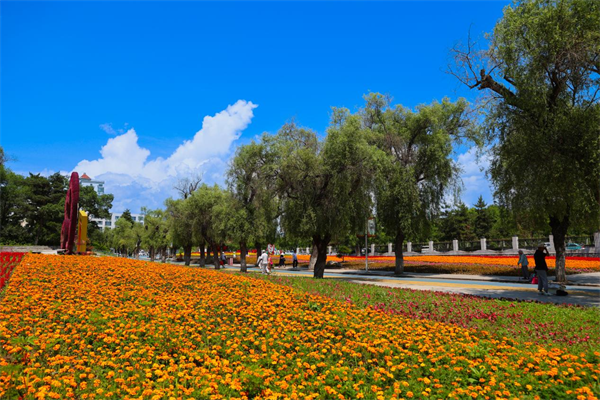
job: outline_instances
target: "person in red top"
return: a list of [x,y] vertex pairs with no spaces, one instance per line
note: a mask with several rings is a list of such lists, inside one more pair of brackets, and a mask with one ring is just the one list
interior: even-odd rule
[[544,295],[549,296],[548,289],[548,280],[547,273],[548,269],[545,258],[549,256],[549,252],[543,243],[540,243],[537,250],[534,255],[535,265],[535,271],[538,278],[538,290],[540,295]]

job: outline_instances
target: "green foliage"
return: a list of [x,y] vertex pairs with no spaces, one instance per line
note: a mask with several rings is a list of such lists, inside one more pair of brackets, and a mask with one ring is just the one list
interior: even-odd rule
[[315,269],[315,277],[321,277],[325,263],[327,246],[332,239],[344,238],[349,234],[360,230],[371,207],[371,199],[369,193],[374,162],[372,149],[368,144],[358,116],[350,115],[347,110],[334,109],[332,121],[324,140],[319,140],[315,132],[299,127],[294,123],[284,125],[272,140],[272,145],[276,151],[277,191],[282,198],[282,212],[281,225],[284,233],[292,238],[300,240],[310,238],[318,251]]
[[[468,105],[462,98],[454,104],[445,99],[440,103],[435,102],[430,105],[420,105],[414,112],[399,105],[393,107],[390,99],[378,93],[373,93],[365,97],[367,103],[361,113],[364,124],[371,132],[370,140],[379,151],[377,159],[378,167],[374,189],[378,219],[386,232],[393,238],[397,249],[401,249],[405,239],[417,237],[430,230],[431,222],[438,211],[443,198],[451,189],[455,188],[459,170],[452,158],[452,144],[465,139],[478,141],[478,134],[468,116]],[[397,274],[403,271],[402,251],[396,251]]]
[[[110,219],[111,217],[110,211],[114,197],[112,194],[105,194],[99,195],[92,186],[81,186],[80,191],[79,208],[88,212],[90,218]],[[131,217],[130,212],[128,217]]]
[[475,216],[473,229],[475,234],[477,238],[490,238],[489,234],[490,234],[492,227],[494,223],[494,217],[492,213],[491,214],[487,208],[487,205],[483,199],[481,195],[480,195],[477,202],[474,206],[475,210]]
[[27,189],[25,183],[25,178],[20,175],[16,174],[4,165],[0,163],[0,242],[3,244],[28,244],[32,242],[26,228],[21,224],[25,219],[25,210],[27,195]]
[[348,255],[352,253],[352,249],[351,248],[347,246],[341,245],[342,246],[338,246],[337,249],[338,253],[344,255]]
[[162,210],[150,210],[143,208],[142,211],[144,215],[144,226],[142,234],[142,247],[149,250],[150,259],[154,259],[155,255],[158,250],[163,251],[169,246],[168,234],[169,232],[167,216],[166,212]]
[[133,224],[135,222],[133,218],[129,209],[126,209],[122,214],[119,219],[123,219]]
[[[276,236],[276,220],[279,208],[279,198],[275,191],[275,180],[273,179],[275,154],[270,148],[268,142],[268,137],[264,135],[259,143],[252,142],[237,149],[227,174],[227,180],[230,196],[228,196],[229,211],[226,217],[228,238],[235,243],[239,244],[243,253],[251,242],[258,245],[274,241]],[[245,267],[245,253],[242,257],[242,271]]]
[[136,245],[136,235],[134,231],[134,223],[129,221],[124,218],[119,218],[116,222],[112,234],[112,244],[113,248],[123,255],[127,255],[131,254],[134,250]]
[[469,87],[484,90],[491,95],[487,102],[486,131],[492,144],[490,173],[498,201],[517,214],[525,214],[539,224],[549,223],[555,239],[554,246],[557,252],[558,280],[564,280],[564,257],[565,235],[571,223],[588,224],[590,229],[599,229],[600,213],[600,104],[598,97],[600,82],[600,2],[584,0],[523,0],[505,8],[503,18],[499,20],[490,39],[490,48],[484,53],[455,50],[459,71],[456,75]]
[[190,210],[192,213],[193,234],[196,241],[202,240],[213,246],[220,245],[226,241],[227,203],[228,199],[224,192],[218,185],[210,186],[203,184],[188,198]]
[[194,237],[194,215],[189,201],[182,199],[174,200],[170,198],[165,201],[168,229],[169,232],[168,239],[173,245],[173,247],[191,247],[195,241],[197,243],[197,237]]
[[454,208],[443,212],[440,221],[440,230],[442,235],[442,239],[447,241],[456,239],[460,241],[467,241],[476,240],[477,236],[474,231],[474,221],[476,217],[476,211],[471,209],[461,202]]
[[370,200],[368,190],[370,184],[368,171],[372,171],[371,151],[360,128],[360,120],[354,116],[345,115],[345,120],[331,126],[325,141],[319,141],[315,133],[292,124],[285,125],[278,134],[276,139],[280,156],[279,163],[278,190],[285,195],[282,224],[285,233],[299,239],[309,237],[327,237],[334,238],[343,237],[344,233],[360,231],[370,207]]
[[35,245],[50,245],[59,243],[61,228],[64,216],[64,201],[68,184],[68,179],[57,173],[47,178],[40,175],[29,174],[26,180],[26,198],[24,219],[27,221],[26,229],[31,237],[31,242]]
[[491,217],[494,222],[490,231],[489,238],[493,238],[497,239],[504,238],[508,238],[516,235],[518,236],[522,236],[517,227],[514,216],[511,211],[503,207],[496,205],[490,205],[487,207],[487,211],[491,216]]
[[[4,244],[28,244],[58,246],[60,242],[61,229],[64,216],[64,204],[69,182],[67,178],[57,173],[47,177],[35,174],[24,177],[11,171],[3,162],[0,167],[0,242]],[[113,195],[99,195],[90,187],[81,187],[80,194],[80,207],[94,215],[102,218],[109,217],[109,210],[112,205]],[[96,234],[98,229],[94,222],[91,222],[88,229],[91,236]]]

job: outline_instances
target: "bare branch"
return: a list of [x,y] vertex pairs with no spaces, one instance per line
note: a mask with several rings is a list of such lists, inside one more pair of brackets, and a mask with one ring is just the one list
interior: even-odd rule
[[197,190],[199,186],[202,181],[202,175],[196,175],[192,177],[187,177],[180,179],[177,183],[173,188],[180,194],[183,199],[187,199],[193,192]]

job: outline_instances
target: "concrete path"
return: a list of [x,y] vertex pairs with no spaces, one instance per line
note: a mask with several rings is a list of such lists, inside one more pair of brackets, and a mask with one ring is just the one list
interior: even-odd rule
[[30,253],[52,254],[56,254],[57,252],[56,250],[51,248],[47,246],[0,246],[0,252],[18,252],[27,253],[32,252]]
[[[569,275],[569,283],[566,288],[569,296],[544,296],[538,294],[537,286],[513,276],[487,276],[458,274],[454,275],[446,274],[408,273],[401,276],[394,276],[392,272],[380,271],[332,270],[330,269],[325,271],[325,278],[332,279],[341,279],[362,284],[371,284],[381,286],[468,294],[483,297],[546,302],[550,303],[600,307],[600,273]],[[311,277],[314,273],[305,269],[275,268],[274,274],[285,276],[302,276]],[[229,271],[239,270],[239,266],[229,266],[225,269]],[[255,273],[259,272],[257,268],[252,267],[248,270]]]

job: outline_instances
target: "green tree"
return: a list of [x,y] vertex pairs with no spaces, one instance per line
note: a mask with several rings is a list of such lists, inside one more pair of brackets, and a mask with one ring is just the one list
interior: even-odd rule
[[112,246],[120,255],[124,256],[128,256],[133,253],[136,246],[136,236],[134,230],[134,223],[124,218],[119,218],[116,222],[112,234]]
[[[109,219],[111,218],[110,210],[112,207],[112,203],[115,197],[111,194],[105,194],[99,195],[92,186],[84,186],[80,188],[79,208],[89,213],[89,216],[94,218]],[[128,217],[131,217],[130,212]]]
[[480,195],[477,202],[474,206],[475,212],[474,227],[474,231],[475,235],[479,238],[490,238],[490,233],[494,223],[493,216],[488,209],[488,206]]
[[206,244],[213,254],[213,261],[215,269],[219,269],[218,249],[223,245],[226,240],[226,224],[228,216],[227,210],[224,206],[227,202],[227,198],[224,192],[218,185],[210,186],[203,184],[187,199],[190,205],[189,207],[191,214],[190,219],[192,235],[196,242],[202,242],[202,247]]
[[151,261],[155,260],[157,253],[161,253],[161,258],[164,260],[169,242],[168,239],[168,223],[166,213],[162,210],[149,210],[142,207],[142,214],[144,214],[144,229],[142,239],[142,246],[148,249],[149,256]]
[[5,166],[6,163],[12,160],[11,157],[6,154],[2,146],[0,146],[0,168]]
[[600,202],[600,103],[598,99],[600,80],[600,2],[585,0],[522,0],[505,8],[503,17],[499,20],[489,38],[489,49],[477,53],[469,42],[466,49],[454,48],[456,60],[455,76],[471,88],[476,88],[487,93],[488,114],[486,128],[492,143],[490,172],[497,200],[517,213],[526,213],[548,223],[554,236],[557,281],[566,281],[565,266],[565,237],[572,221],[586,219],[594,221],[598,229]]
[[228,231],[231,239],[240,245],[241,272],[247,272],[246,257],[249,243],[254,243],[260,253],[261,245],[274,235],[274,221],[278,215],[278,200],[274,186],[274,169],[275,155],[269,148],[268,144],[262,139],[260,143],[253,142],[238,148],[228,171],[228,187],[232,197],[230,203],[230,212],[228,218],[229,226]]
[[27,244],[31,243],[30,235],[21,223],[26,220],[27,196],[27,189],[25,183],[25,178],[20,175],[13,172],[2,163],[0,166],[0,242],[4,244]]
[[133,224],[135,222],[133,218],[129,209],[126,209],[122,214],[120,217],[120,219],[124,219],[129,222]]
[[430,222],[439,209],[441,200],[457,180],[459,171],[452,158],[452,144],[465,138],[476,139],[476,133],[467,115],[468,109],[466,101],[462,99],[454,103],[444,99],[441,103],[435,102],[430,105],[420,105],[414,112],[401,106],[392,106],[389,98],[375,92],[366,96],[366,106],[361,112],[365,126],[372,132],[371,141],[382,152],[378,160],[378,171],[374,188],[378,220],[388,234],[394,238],[395,248],[395,274],[402,274],[404,269],[403,246],[405,239],[417,236],[429,228]]
[[490,237],[495,239],[508,238],[517,235],[518,231],[514,216],[509,209],[493,204],[488,206],[488,211],[492,217],[493,223],[490,233]]
[[184,253],[184,261],[186,266],[190,266],[192,248],[195,243],[197,243],[197,239],[194,235],[194,218],[197,217],[192,209],[190,198],[185,199],[179,199],[175,200],[170,198],[165,201],[169,236],[170,241],[175,248],[183,247]]
[[277,152],[277,178],[278,192],[282,200],[282,209],[281,226],[284,234],[299,240],[311,238],[313,246],[311,259],[314,263],[314,277],[323,278],[327,254],[327,247],[331,240],[346,237],[349,232],[358,232],[363,226],[371,208],[370,187],[373,165],[372,150],[368,144],[358,116],[354,116],[344,109],[334,109],[331,123],[324,141],[319,141],[315,132],[307,129],[299,128],[295,123],[285,124],[274,138],[273,145]]
[[442,212],[440,228],[444,240],[452,240],[456,239],[460,241],[471,241],[477,238],[473,228],[475,216],[473,212],[464,203],[460,202],[455,208]]
[[34,245],[58,245],[60,241],[61,228],[64,216],[64,204],[68,181],[65,177],[57,173],[47,178],[38,174],[30,174],[25,180],[25,189],[26,203],[24,211],[24,221],[28,232]]

